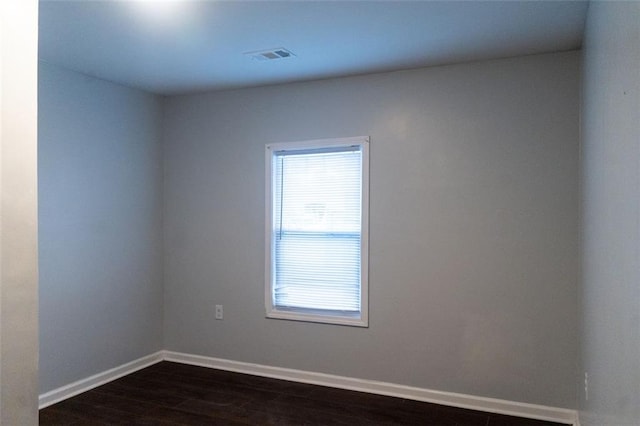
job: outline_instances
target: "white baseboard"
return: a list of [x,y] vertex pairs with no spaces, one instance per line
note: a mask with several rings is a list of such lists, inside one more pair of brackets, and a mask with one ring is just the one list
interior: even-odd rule
[[573,410],[525,403],[414,387],[385,382],[369,380],[256,364],[169,351],[161,351],[40,395],[38,404],[41,409],[164,360],[169,361],[259,376],[376,394],[389,396],[481,411],[549,421],[568,424],[575,426],[579,426],[578,413]]
[[163,360],[163,350],[138,359],[95,375],[88,377],[45,393],[39,396],[39,409],[41,409],[84,392],[112,381],[159,362]]
[[577,412],[573,410],[462,394],[432,390],[390,383],[284,368],[235,361],[168,351],[163,351],[163,360],[266,377],[370,393],[396,397],[499,414],[509,415],[575,425],[577,420]]

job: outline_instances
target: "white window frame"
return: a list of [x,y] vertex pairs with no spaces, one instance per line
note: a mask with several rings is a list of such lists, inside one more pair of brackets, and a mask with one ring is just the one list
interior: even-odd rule
[[[369,186],[369,137],[365,136],[333,139],[324,139],[304,141],[266,144],[266,189],[265,264],[265,295],[266,317],[271,318],[321,323],[363,327],[368,327],[368,260]],[[293,151],[333,147],[353,146],[359,145],[362,157],[361,224],[361,241],[360,254],[361,258],[360,309],[359,314],[349,313],[329,315],[326,311],[305,309],[279,308],[274,305],[273,286],[275,279],[275,269],[273,265],[275,258],[275,247],[273,227],[274,186],[273,181],[273,159],[277,152],[289,150]]]

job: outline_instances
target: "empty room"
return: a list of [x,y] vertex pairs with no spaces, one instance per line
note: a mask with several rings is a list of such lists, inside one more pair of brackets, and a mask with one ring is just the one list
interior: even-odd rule
[[0,425],[432,425],[445,426],[640,425],[640,2],[600,1],[25,1],[2,4],[1,149]]

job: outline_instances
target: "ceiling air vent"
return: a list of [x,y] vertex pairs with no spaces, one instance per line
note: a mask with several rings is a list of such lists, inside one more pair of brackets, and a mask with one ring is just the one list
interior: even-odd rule
[[262,51],[248,52],[244,54],[250,57],[255,60],[261,61],[281,59],[291,58],[297,56],[290,51],[284,48],[276,48]]

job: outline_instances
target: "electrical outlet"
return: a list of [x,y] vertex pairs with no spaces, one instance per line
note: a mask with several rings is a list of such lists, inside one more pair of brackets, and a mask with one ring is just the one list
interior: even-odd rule
[[222,320],[223,318],[223,306],[221,305],[215,305],[215,316],[216,320]]
[[584,374],[584,391],[585,399],[587,402],[589,398],[588,379],[588,374],[586,371]]

